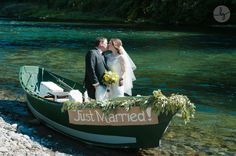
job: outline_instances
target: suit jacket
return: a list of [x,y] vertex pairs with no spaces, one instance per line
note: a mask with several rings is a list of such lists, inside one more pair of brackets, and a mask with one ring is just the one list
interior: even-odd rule
[[85,82],[85,88],[87,89],[88,95],[91,98],[95,99],[95,89],[93,85],[94,84],[98,83],[102,85],[103,85],[103,77],[106,69],[107,71],[108,69],[103,56],[97,48],[89,51],[88,52],[86,55],[85,64],[85,79],[84,84]]

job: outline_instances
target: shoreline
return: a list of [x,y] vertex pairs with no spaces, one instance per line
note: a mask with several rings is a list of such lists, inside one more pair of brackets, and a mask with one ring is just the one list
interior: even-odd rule
[[63,23],[69,23],[67,24],[74,23],[83,26],[83,25],[88,26],[110,27],[115,28],[123,28],[139,30],[151,30],[155,31],[159,30],[170,31],[182,31],[199,32],[203,32],[220,33],[227,34],[231,35],[236,34],[236,25],[228,25],[220,24],[196,26],[197,25],[169,25],[165,24],[147,23],[137,23],[131,22],[133,23],[125,22],[118,22],[97,20],[93,20],[93,21],[89,19],[88,20],[80,19],[69,19],[49,18],[43,19],[39,17],[12,17],[0,16],[0,20],[10,21],[12,20],[17,21],[36,22]]

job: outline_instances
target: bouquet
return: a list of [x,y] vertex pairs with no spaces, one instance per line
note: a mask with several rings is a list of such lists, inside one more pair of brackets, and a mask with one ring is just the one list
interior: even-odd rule
[[105,73],[103,77],[103,83],[107,85],[110,85],[118,83],[119,79],[119,75],[117,73],[110,71],[105,71]]

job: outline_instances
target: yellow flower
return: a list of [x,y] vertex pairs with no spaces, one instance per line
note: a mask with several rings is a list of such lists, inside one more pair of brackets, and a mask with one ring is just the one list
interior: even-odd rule
[[103,80],[104,84],[109,85],[110,84],[111,85],[117,83],[119,79],[119,77],[117,73],[110,71],[105,71],[105,73],[103,77]]
[[105,81],[108,81],[109,79],[110,78],[106,76],[104,77]]

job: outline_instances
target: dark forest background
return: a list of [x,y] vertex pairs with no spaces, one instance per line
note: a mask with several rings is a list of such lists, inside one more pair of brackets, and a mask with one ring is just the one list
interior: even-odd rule
[[236,6],[236,0],[0,0],[0,16],[3,17],[23,19],[31,19],[50,20],[54,19],[61,20],[70,20],[83,21],[104,22],[127,23],[132,23],[161,24],[188,25],[206,25],[217,24],[213,17],[213,9],[219,5],[225,5],[231,10],[231,16],[230,20],[223,24],[235,24],[236,22],[235,14]]

